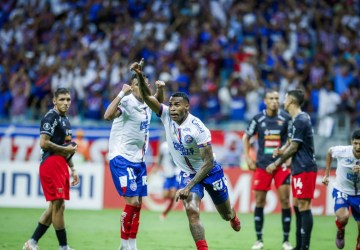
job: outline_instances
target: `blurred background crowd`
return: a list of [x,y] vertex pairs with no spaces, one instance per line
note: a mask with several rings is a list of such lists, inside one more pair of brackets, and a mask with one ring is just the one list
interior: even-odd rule
[[152,83],[159,79],[165,81],[169,92],[182,91],[190,94],[191,112],[208,123],[218,124],[224,122],[246,122],[264,107],[263,96],[267,89],[278,89],[282,100],[287,89],[303,88],[306,92],[306,103],[303,109],[310,113],[314,124],[321,125],[319,132],[327,136],[331,134],[331,128],[336,121],[334,114],[344,114],[354,127],[360,124],[359,68],[360,64],[360,0],[251,0],[246,1],[226,0],[117,0],[84,0],[74,1],[52,0],[1,0],[0,5],[0,120],[15,123],[39,120],[52,105],[52,90],[61,87],[71,88],[73,101],[70,113],[74,124],[87,123],[98,123],[108,105],[121,89],[123,83],[128,83],[130,77],[129,66],[132,62],[145,58],[144,71]]

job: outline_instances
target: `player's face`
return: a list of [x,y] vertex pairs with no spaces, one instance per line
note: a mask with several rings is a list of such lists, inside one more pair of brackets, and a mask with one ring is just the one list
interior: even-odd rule
[[353,153],[356,158],[360,158],[360,139],[354,139],[353,141],[352,139]]
[[70,94],[59,94],[58,97],[54,97],[53,99],[53,103],[55,108],[60,114],[65,115],[69,108],[71,103],[71,99]]
[[181,97],[171,97],[169,101],[169,113],[172,120],[179,124],[181,124],[186,118],[189,112],[189,104]]
[[[133,95],[141,99],[143,98],[141,98],[141,94],[140,92],[138,80],[136,78],[134,79],[133,79],[131,83],[131,87]],[[145,82],[148,86],[149,85],[148,83],[148,79],[146,78],[145,77]]]
[[287,94],[285,95],[284,104],[284,108],[288,113],[289,111],[289,107],[292,102],[292,97]]
[[268,109],[272,111],[277,111],[279,108],[279,93],[277,92],[269,92],[271,93],[267,93],[265,97],[265,102],[267,109]]

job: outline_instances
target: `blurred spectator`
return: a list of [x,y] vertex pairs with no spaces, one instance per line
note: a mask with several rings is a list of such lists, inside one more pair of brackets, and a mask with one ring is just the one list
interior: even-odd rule
[[87,161],[91,160],[90,157],[89,142],[85,139],[84,138],[84,131],[81,129],[77,129],[75,133],[76,138],[75,136],[74,142],[76,142],[77,146],[77,154],[74,155],[74,161],[78,160],[84,162],[82,161]]
[[[8,89],[18,101],[9,102],[4,96],[2,105],[10,105],[11,112],[18,118],[25,117],[37,119],[51,100],[50,91],[59,86],[72,87],[73,92],[74,111],[69,114],[100,121],[101,103],[109,102],[111,97],[109,90],[126,82],[129,78],[127,66],[130,62],[144,57],[148,63],[143,69],[152,81],[162,78],[169,82],[171,92],[182,91],[195,95],[192,101],[198,117],[208,118],[207,107],[214,108],[219,115],[208,117],[216,121],[226,118],[243,121],[258,108],[257,100],[265,89],[279,89],[281,101],[287,90],[298,88],[305,89],[311,101],[316,101],[316,91],[324,79],[333,79],[335,92],[345,100],[349,95],[349,88],[359,88],[360,42],[359,34],[360,24],[358,1],[319,1],[315,3],[308,1],[233,1],[229,0],[211,1],[128,0],[128,1],[8,1],[0,2],[0,69],[2,89]],[[352,109],[360,101],[358,95],[350,95]],[[316,103],[311,103],[304,110],[316,113]],[[209,83],[213,84],[214,91],[209,91]],[[250,88],[247,81],[253,82]]]

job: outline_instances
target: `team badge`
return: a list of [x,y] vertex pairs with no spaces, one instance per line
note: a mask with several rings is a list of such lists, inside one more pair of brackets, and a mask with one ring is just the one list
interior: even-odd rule
[[137,185],[135,181],[134,181],[130,184],[130,188],[132,191],[136,191],[137,189]]
[[186,135],[184,139],[187,144],[189,144],[193,142],[193,139],[190,135]]
[[340,204],[340,205],[345,203],[344,199],[340,198],[338,199],[336,199],[336,204]]
[[43,129],[46,130],[50,130],[51,126],[49,123],[44,123],[43,125]]

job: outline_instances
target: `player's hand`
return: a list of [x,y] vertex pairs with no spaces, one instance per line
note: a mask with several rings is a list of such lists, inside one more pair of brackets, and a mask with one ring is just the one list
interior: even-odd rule
[[246,157],[246,162],[249,169],[250,170],[255,171],[256,169],[256,165],[254,161],[249,157]]
[[165,87],[165,83],[166,82],[162,81],[159,80],[155,82],[155,84],[158,89],[161,88]]
[[175,197],[176,203],[179,199],[183,200],[187,199],[190,194],[190,189],[189,189],[185,187],[186,188],[184,188],[177,190]]
[[279,148],[275,148],[273,152],[273,153],[272,157],[275,158],[281,155],[282,153],[282,152]]
[[266,168],[266,172],[270,174],[274,173],[273,172],[276,168],[275,164],[273,163],[269,164]]
[[75,169],[71,169],[71,174],[73,181],[71,182],[71,186],[75,186],[80,183],[79,177],[76,170]]
[[144,63],[144,59],[143,57],[139,63],[137,62],[131,64],[130,69],[131,71],[135,71],[137,74],[141,74],[142,70],[142,67]]
[[329,182],[329,176],[324,176],[322,182],[323,184],[327,186]]
[[123,91],[125,95],[130,94],[130,93],[132,90],[131,86],[127,84],[123,84],[122,91]]
[[68,155],[73,155],[75,153],[78,146],[77,145],[75,142],[72,142],[68,144],[69,145],[64,146],[63,156],[66,157],[70,156]]
[[360,171],[360,166],[358,165],[354,165],[353,169],[352,167],[353,172],[358,174]]

